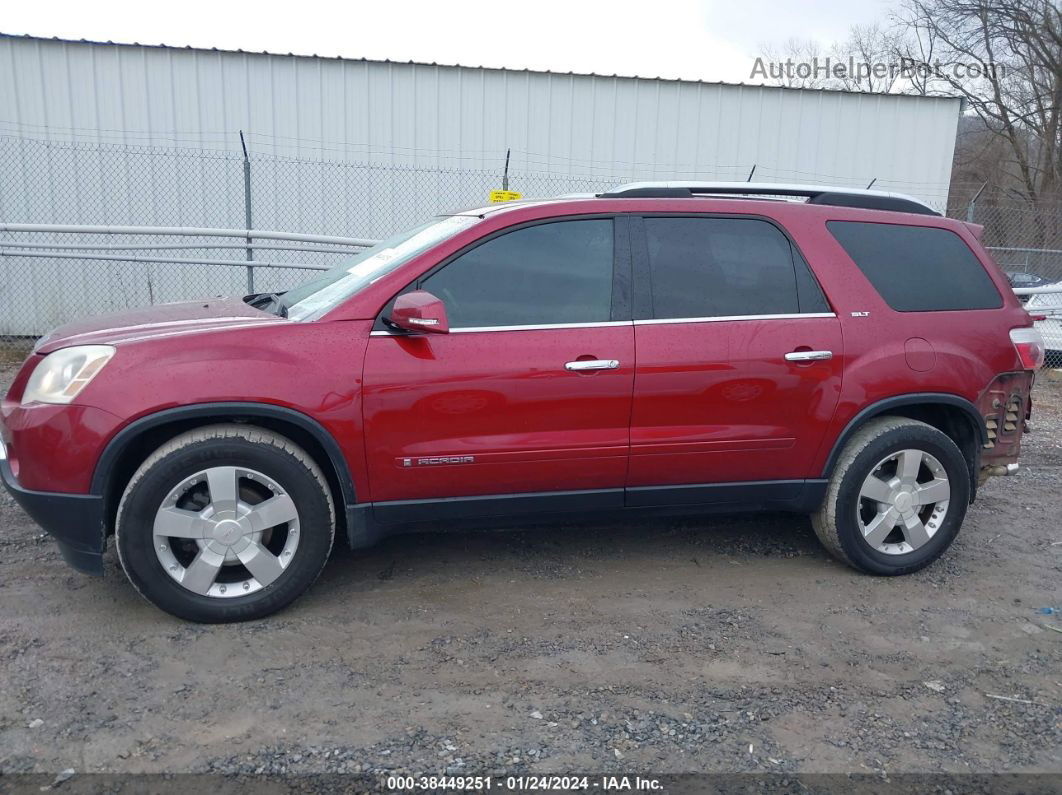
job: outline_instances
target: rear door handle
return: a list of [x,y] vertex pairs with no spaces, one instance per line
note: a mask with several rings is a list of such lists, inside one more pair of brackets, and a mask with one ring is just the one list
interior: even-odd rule
[[833,358],[833,352],[824,350],[822,351],[796,351],[785,354],[785,360],[792,362],[818,361],[823,360],[829,360]]
[[596,360],[578,360],[565,363],[565,369],[569,371],[578,371],[597,370],[616,369],[619,365],[619,360],[608,360],[594,359]]

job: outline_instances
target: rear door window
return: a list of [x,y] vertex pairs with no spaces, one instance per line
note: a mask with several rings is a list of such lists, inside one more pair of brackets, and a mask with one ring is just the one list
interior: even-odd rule
[[901,312],[991,309],[1002,307],[1002,297],[983,266],[965,242],[952,231],[940,228],[865,222],[832,221],[827,224],[832,234],[890,307]]
[[773,224],[759,219],[704,217],[644,217],[644,223],[652,298],[652,317],[658,319],[706,318],[827,312],[829,308],[820,288],[803,259],[796,253],[787,237]]

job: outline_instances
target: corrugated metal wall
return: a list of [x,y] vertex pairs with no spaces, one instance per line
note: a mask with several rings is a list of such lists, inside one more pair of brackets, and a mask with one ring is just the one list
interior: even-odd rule
[[[0,35],[0,222],[235,227],[244,225],[244,183],[239,131],[244,130],[251,158],[252,214],[256,228],[382,238],[440,211],[483,204],[491,188],[499,188],[506,149],[512,149],[511,187],[528,197],[594,191],[635,179],[746,179],[754,164],[756,181],[815,182],[896,190],[914,195],[941,209],[945,208],[960,101],[656,80],[60,41]],[[0,250],[0,334],[36,334],[77,315],[157,301],[241,292],[244,270],[219,266],[165,266],[63,259],[21,258]],[[282,289],[307,277],[306,271],[263,269],[255,289]],[[270,262],[305,262],[301,252],[268,252]],[[210,259],[217,250],[184,253]]]
[[253,151],[289,157],[353,161],[384,165],[471,170],[499,169],[507,147],[513,150],[512,170],[571,176],[744,179],[754,163],[760,180],[817,181],[863,187],[875,177],[875,186],[910,193],[938,206],[946,202],[959,100],[792,90],[779,88],[304,57],[2,37],[0,41],[0,132],[69,140],[235,150],[237,130],[245,129]]

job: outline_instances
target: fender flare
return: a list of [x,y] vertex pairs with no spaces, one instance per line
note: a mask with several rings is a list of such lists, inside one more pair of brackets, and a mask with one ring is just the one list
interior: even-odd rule
[[822,471],[822,478],[829,478],[844,446],[852,435],[868,420],[899,407],[914,405],[944,405],[961,409],[972,424],[979,436],[982,446],[989,441],[984,420],[973,403],[963,397],[947,393],[913,393],[882,399],[863,408],[849,421],[835,441]]
[[154,427],[177,421],[193,419],[208,419],[220,421],[258,417],[279,420],[295,426],[307,433],[317,441],[325,452],[334,470],[346,505],[352,505],[356,502],[353,482],[347,462],[335,437],[316,420],[301,411],[273,404],[253,402],[217,402],[195,404],[164,409],[141,417],[120,429],[109,441],[97,460],[90,486],[90,493],[106,497],[109,492],[110,479],[116,464],[132,443],[144,432]]

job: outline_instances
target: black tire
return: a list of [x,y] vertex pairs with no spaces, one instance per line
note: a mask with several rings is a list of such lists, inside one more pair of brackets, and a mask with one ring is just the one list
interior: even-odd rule
[[[284,608],[306,591],[318,576],[328,558],[334,538],[335,512],[326,478],[309,455],[286,438],[264,429],[244,425],[228,424],[200,428],[181,435],[166,443],[144,461],[128,484],[119,505],[116,520],[116,544],[121,565],[139,593],[161,609],[183,619],[204,623],[238,622],[262,618]],[[184,587],[166,572],[154,549],[153,532],[155,516],[170,490],[201,470],[221,466],[242,467],[260,472],[282,486],[298,510],[299,543],[289,564],[276,579],[253,593],[225,598],[198,594]]]
[[[854,435],[844,448],[833,471],[823,504],[811,518],[817,536],[831,554],[858,570],[875,575],[896,576],[918,571],[938,559],[950,545],[961,527],[969,502],[971,485],[968,465],[960,449],[950,437],[926,423],[899,417],[880,417],[870,421]],[[860,492],[864,481],[878,463],[891,454],[907,449],[915,449],[932,454],[945,469],[951,490],[947,512],[935,533],[920,547],[904,554],[887,554],[876,549],[865,540],[858,519]]]

